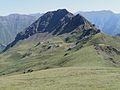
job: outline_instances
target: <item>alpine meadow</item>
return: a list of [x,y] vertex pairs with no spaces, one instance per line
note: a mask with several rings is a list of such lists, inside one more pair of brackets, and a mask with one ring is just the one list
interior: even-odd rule
[[[94,9],[90,6],[86,0],[81,2],[77,0],[73,2],[67,2],[51,0],[47,2],[47,0],[43,1],[35,0],[34,2],[30,0],[22,1],[24,0],[18,1],[15,0],[15,2],[6,0],[6,1],[0,1],[0,14],[2,14],[0,17],[0,90],[119,90],[120,88],[120,14],[112,12],[115,8],[109,6],[113,6],[112,0],[108,5],[109,8],[104,8],[105,6],[98,7],[105,1],[101,0],[99,4],[95,5],[96,3],[93,4]],[[8,7],[5,12],[2,8],[6,6],[5,3],[7,1],[11,3],[7,3]],[[3,11],[5,13],[11,13],[8,15],[3,15]],[[73,3],[73,8],[70,7],[70,3]],[[17,5],[11,6],[12,2]],[[36,8],[41,9],[38,12]],[[59,2],[60,6],[56,7]],[[30,2],[27,6],[26,2]],[[46,3],[46,7],[42,6]],[[23,5],[23,7],[19,7],[19,5]],[[31,7],[31,10],[27,9]],[[89,9],[91,11],[85,11]],[[38,13],[33,13],[37,11]],[[18,12],[19,14],[15,13]]]

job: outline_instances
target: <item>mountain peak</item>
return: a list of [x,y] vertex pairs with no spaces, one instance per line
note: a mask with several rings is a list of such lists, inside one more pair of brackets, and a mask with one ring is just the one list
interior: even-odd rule
[[56,14],[54,13],[65,13],[63,14],[71,13],[65,9],[59,9],[55,11],[50,11],[44,14],[44,15],[52,13]]
[[[57,17],[55,18],[59,17],[58,18],[61,17],[62,17],[70,13],[70,12],[69,12],[65,9],[59,9],[55,11],[50,11],[44,14],[43,17],[43,18],[46,17]],[[73,13],[71,13],[71,14],[72,14]],[[41,18],[42,18],[42,17],[41,16]]]
[[67,12],[68,13],[67,9],[58,9],[57,12]]
[[[60,10],[48,12],[46,13],[42,16],[36,21],[22,32],[17,34],[16,38],[15,39],[12,43],[7,46],[6,51],[7,49],[8,48],[14,46],[18,41],[26,39],[37,33],[48,33],[48,35],[59,35],[66,34],[70,33],[79,29],[81,32],[84,28],[86,30],[91,29],[94,31],[95,29],[89,21],[82,16],[78,14],[79,15],[74,16],[73,14],[69,12],[65,9],[58,9]],[[84,36],[87,34],[83,35]],[[82,26],[83,28],[81,28]],[[89,34],[91,34],[90,32]]]

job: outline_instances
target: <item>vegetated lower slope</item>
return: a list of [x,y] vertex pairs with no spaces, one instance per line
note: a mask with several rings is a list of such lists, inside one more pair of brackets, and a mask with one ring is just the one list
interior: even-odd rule
[[120,38],[116,37],[113,37],[102,34],[99,29],[98,29],[83,17],[81,15],[77,15],[75,16],[64,9],[60,10],[54,11],[53,12],[49,12],[45,14],[41,17],[34,23],[16,36],[15,40],[7,46],[3,53],[0,56],[0,75],[16,74],[19,73],[23,74],[35,71],[52,68],[67,67],[84,67],[88,68],[93,67],[119,67],[120,65]]
[[120,79],[119,81],[120,76],[120,72],[119,68],[94,68],[96,67],[92,68],[85,67],[87,68],[75,67],[71,67],[67,68],[61,68],[53,69],[43,70],[36,72],[25,74],[16,75],[10,76],[6,76],[0,77],[0,89],[3,90],[118,90],[120,87],[119,82],[120,84]]
[[38,17],[38,15],[37,13],[35,17],[35,15],[28,15],[14,14],[10,14],[12,15],[4,16],[0,16],[0,39],[1,43],[7,45],[14,40],[16,35],[24,29],[30,25],[37,19],[38,19],[39,16],[40,18],[40,13]]

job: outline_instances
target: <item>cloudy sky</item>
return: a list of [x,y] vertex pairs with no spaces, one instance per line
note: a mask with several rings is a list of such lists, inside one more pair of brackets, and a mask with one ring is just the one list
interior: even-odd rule
[[44,13],[48,11],[55,10],[60,8],[62,8],[60,9],[65,8],[72,12],[83,11],[90,11],[107,10],[112,10],[113,12],[120,13],[120,0],[0,0],[0,15],[7,15],[13,13],[29,14],[34,13]]

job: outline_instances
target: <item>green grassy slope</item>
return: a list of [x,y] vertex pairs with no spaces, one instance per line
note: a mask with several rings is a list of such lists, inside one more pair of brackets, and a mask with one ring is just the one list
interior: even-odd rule
[[[106,36],[102,34],[97,34],[84,44],[83,43],[83,47],[80,49],[78,49],[79,45],[80,44],[76,45],[73,43],[65,43],[64,40],[59,37],[49,37],[49,39],[43,40],[45,41],[40,40],[40,37],[34,36],[30,38],[23,41],[21,41],[16,45],[10,49],[6,52],[0,55],[0,75],[14,74],[23,73],[27,73],[31,71],[31,70],[34,71],[45,69],[60,67],[75,67],[73,66],[82,67],[119,67],[120,65],[120,55],[118,54],[114,51],[107,49],[106,51],[106,45],[112,45],[110,46],[117,48],[119,51],[120,43],[120,39],[108,36]],[[95,49],[97,44],[98,45],[101,44],[105,46],[103,51],[98,49],[98,50]],[[110,53],[107,52],[110,51]]]
[[120,72],[119,68],[100,68],[102,67],[96,68],[86,68],[74,67],[70,67],[68,68],[61,68],[45,70],[40,71],[26,74],[23,74],[10,76],[4,77],[6,76],[0,77],[0,90],[119,90],[120,86]]

